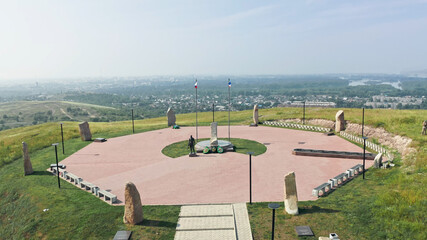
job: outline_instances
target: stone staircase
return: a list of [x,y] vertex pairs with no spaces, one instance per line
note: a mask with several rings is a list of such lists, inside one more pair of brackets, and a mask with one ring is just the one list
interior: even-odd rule
[[181,207],[178,223],[176,229],[175,240],[198,240],[202,239],[217,240],[252,240],[252,235],[246,205],[245,203],[236,203],[234,204],[219,204],[197,205],[185,205]]

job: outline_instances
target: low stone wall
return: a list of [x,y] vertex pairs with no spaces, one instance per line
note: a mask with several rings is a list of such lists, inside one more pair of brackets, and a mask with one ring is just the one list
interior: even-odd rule
[[[389,161],[393,161],[394,157],[395,156],[386,149],[370,141],[366,140],[366,147],[371,149],[379,153],[383,153],[387,158]],[[361,144],[363,144],[363,138],[356,136],[353,135],[343,131],[342,130],[339,134],[343,137],[354,142]]]
[[[391,148],[394,148],[404,156],[415,151],[415,149],[410,147],[411,142],[412,144],[412,139],[387,132],[384,128],[376,128],[368,126],[364,126],[364,135],[370,138],[374,138],[378,139],[378,142]],[[362,132],[362,126],[358,124],[348,123],[345,132],[354,134],[362,135],[361,130]]]
[[288,128],[292,128],[305,130],[321,132],[328,132],[332,129],[328,128],[321,127],[306,125],[298,124],[294,123],[290,123],[273,121],[264,121],[263,124],[266,125],[283,127]]

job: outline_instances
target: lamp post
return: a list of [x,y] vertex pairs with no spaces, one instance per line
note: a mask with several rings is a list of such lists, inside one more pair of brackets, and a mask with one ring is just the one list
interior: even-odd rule
[[363,138],[363,179],[365,179],[365,162],[366,156],[365,158],[366,144],[366,140],[369,138],[365,137],[361,137]]
[[134,109],[131,110],[132,120],[132,125],[133,135],[135,133],[134,128]]
[[63,123],[60,123],[61,128],[61,132],[62,144],[62,150],[64,156],[65,154],[64,142],[63,127]]
[[248,155],[249,153],[249,192],[250,200],[250,204],[252,204],[252,176],[251,171],[252,173],[251,168],[251,159],[253,158],[251,158],[254,153],[255,152],[247,152]]
[[305,107],[306,103],[304,100],[303,105],[303,125],[305,125]]
[[215,106],[213,102],[212,105],[212,109],[213,117],[213,121],[211,122],[215,122],[214,119]]
[[362,137],[364,137],[364,119],[365,109],[363,106],[362,111]]
[[281,206],[277,203],[271,203],[267,205],[269,206],[268,207],[273,210],[272,213],[272,232],[271,239],[274,240],[274,236],[275,222],[275,210]]
[[58,143],[55,143],[51,145],[54,146],[55,150],[56,161],[57,175],[58,182],[58,186],[60,189],[60,184],[59,173],[59,169],[58,158],[57,149]]

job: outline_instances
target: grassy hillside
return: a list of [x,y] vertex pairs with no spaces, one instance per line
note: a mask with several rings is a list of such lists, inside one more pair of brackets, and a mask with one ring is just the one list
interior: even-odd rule
[[[133,230],[138,239],[172,239],[180,206],[152,206],[144,208],[147,220],[141,225],[132,227],[122,224],[123,207],[112,207],[62,181],[64,189],[58,190],[54,177],[44,170],[54,161],[54,153],[51,144],[60,141],[60,128],[58,123],[46,123],[44,124],[0,131],[0,207],[0,236],[14,236],[18,239],[25,238],[68,239],[102,239],[111,238],[118,229],[126,229]],[[426,222],[427,202],[425,193],[427,189],[426,166],[426,136],[420,136],[421,121],[427,118],[427,111],[391,110],[366,110],[365,119],[368,125],[384,127],[388,131],[414,139],[413,147],[418,148],[417,159],[414,166],[405,166],[398,159],[396,168],[385,170],[372,170],[367,172],[367,180],[363,181],[359,178],[338,189],[329,196],[314,202],[301,202],[303,214],[297,217],[282,214],[278,215],[277,239],[296,239],[293,228],[295,224],[312,226],[316,234],[323,234],[330,229],[335,230],[347,239],[402,239],[405,233],[407,239],[425,239],[427,233],[425,229]],[[263,202],[249,207],[251,222],[256,239],[268,238],[270,212]],[[90,124],[94,137],[111,137],[131,134],[132,130],[131,121]],[[66,155],[59,154],[62,159],[88,144],[78,139],[78,127],[76,122],[64,122],[64,127],[66,142]],[[288,118],[297,118],[302,115],[301,109],[289,108],[260,109],[260,121]],[[140,132],[163,128],[167,126],[165,117],[135,121],[135,132]],[[21,146],[22,141],[28,142],[35,175],[23,177],[23,168]],[[307,109],[307,118],[323,118],[333,120],[337,109],[314,109]],[[232,124],[238,125],[251,123],[252,111],[232,112]],[[344,109],[346,119],[357,123],[361,122],[361,109]],[[194,125],[195,114],[177,115],[177,124],[184,126]],[[199,125],[208,125],[212,118],[211,113],[199,113]],[[228,123],[227,112],[217,112],[214,119],[224,125]],[[49,212],[42,212],[46,208],[50,208]]]
[[21,101],[17,102],[6,102],[0,103],[0,130],[39,124],[48,122],[67,121],[108,121],[107,119],[113,121],[122,120],[130,118],[130,112],[124,112],[121,110],[110,107],[108,107],[83,103],[67,102],[63,101]]

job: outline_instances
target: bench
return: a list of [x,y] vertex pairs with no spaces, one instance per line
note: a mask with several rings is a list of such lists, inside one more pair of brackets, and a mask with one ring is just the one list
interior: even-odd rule
[[358,164],[350,168],[351,169],[356,171],[357,173],[355,174],[360,174],[363,170],[363,165],[362,164]]
[[103,200],[111,203],[111,204],[117,201],[117,199],[116,195],[113,194],[104,190],[98,190],[98,197],[103,198],[105,199]]
[[[58,164],[58,168],[65,169],[66,167],[66,166],[62,164]],[[57,165],[55,164],[51,164],[50,167],[51,172],[52,170],[52,169],[57,167]]]
[[333,178],[334,184],[336,186],[337,186],[344,183],[344,182],[348,180],[348,177],[346,173],[342,173]]
[[355,170],[353,169],[348,169],[346,172],[348,180],[349,179],[354,177],[354,174]]
[[[317,197],[322,196],[327,192],[331,190],[331,184],[329,183],[325,183],[321,184],[321,185],[317,187],[312,190],[312,195]],[[322,192],[321,196],[320,193],[320,192]]]
[[80,182],[84,180],[83,179],[71,173],[67,173],[65,176],[66,180],[70,180],[70,182],[76,184],[74,185],[79,185]]
[[80,183],[80,187],[84,189],[93,193],[95,192],[94,189],[94,188],[98,187],[97,186],[91,183],[85,181],[81,181]]
[[[54,175],[57,175],[57,168],[54,168],[52,169],[51,170]],[[61,174],[64,170],[60,169],[59,169],[58,168],[59,171],[60,176]]]

